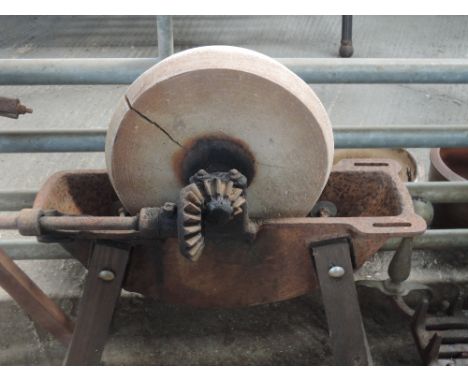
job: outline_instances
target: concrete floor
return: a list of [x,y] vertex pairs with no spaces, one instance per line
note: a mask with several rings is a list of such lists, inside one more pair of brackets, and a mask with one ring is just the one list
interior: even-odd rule
[[[220,310],[201,310],[163,305],[126,293],[114,319],[111,339],[104,355],[105,364],[331,364],[325,321],[318,295],[308,296],[287,302],[232,311]],[[0,58],[81,57],[148,57],[157,55],[155,17],[9,17],[0,17]],[[179,16],[174,18],[175,51],[202,45],[219,44],[236,45],[257,50],[275,57],[337,57],[340,36],[340,16],[312,17]],[[468,94],[466,85],[312,85],[324,104],[334,125],[358,125],[465,124],[468,119]],[[355,57],[456,58],[468,56],[468,17],[372,17],[362,16],[354,18]],[[16,120],[0,119],[0,129],[83,128],[105,127],[126,86],[0,86],[0,95],[20,98],[35,113]],[[65,351],[60,345],[34,325],[4,292],[0,290],[0,364],[58,364]],[[415,364],[419,362],[405,319],[380,294],[360,291],[366,325],[373,354],[377,364]],[[68,153],[64,154],[0,154],[0,190],[37,189],[48,176],[59,170],[83,168],[104,168],[103,153],[89,154]],[[72,315],[76,314],[76,303],[85,273],[83,268],[73,260],[58,261],[20,261],[20,266]],[[427,167],[427,150],[414,150],[421,164]],[[1,232],[1,237],[12,237],[11,233]]]

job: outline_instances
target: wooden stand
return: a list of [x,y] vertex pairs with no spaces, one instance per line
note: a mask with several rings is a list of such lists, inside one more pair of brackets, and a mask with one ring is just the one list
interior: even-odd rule
[[60,307],[43,292],[16,264],[15,262],[0,249],[0,285],[32,319],[40,326],[49,332],[63,344],[67,346],[70,342],[72,336],[74,325],[70,318],[62,311]]
[[[119,298],[131,248],[108,242],[97,242],[94,246],[82,297],[80,301],[77,320],[73,331],[73,323],[59,307],[43,293],[13,261],[0,250],[0,284],[36,322],[50,332],[69,348],[63,365],[99,365],[113,314]],[[313,257],[320,286],[330,332],[330,338],[336,365],[370,365],[372,362],[362,321],[353,274],[350,245],[346,239],[315,243],[312,248]]]
[[97,242],[94,247],[83,292],[78,311],[78,316],[75,326],[71,320],[4,252],[0,250],[0,284],[35,322],[53,335],[68,348],[64,363],[64,365],[99,365],[102,355],[113,313],[120,294],[126,268],[129,258],[130,248],[107,242]]

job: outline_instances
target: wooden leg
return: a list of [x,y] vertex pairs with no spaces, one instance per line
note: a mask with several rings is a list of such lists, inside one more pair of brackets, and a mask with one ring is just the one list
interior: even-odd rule
[[330,340],[335,360],[335,365],[361,366],[366,365],[371,365],[372,361],[362,320],[354,278],[349,244],[346,239],[342,240],[338,239],[330,242],[319,243],[312,248],[316,269],[329,328]]
[[73,323],[69,317],[17,266],[15,262],[0,249],[0,285],[37,324],[49,332],[66,346],[68,346],[72,337],[73,329]]
[[129,257],[130,249],[126,248],[115,247],[108,243],[96,243],[93,252],[83,292],[78,309],[78,316],[73,336],[64,363],[66,365],[96,365],[100,362],[114,310],[119,297],[124,276]]

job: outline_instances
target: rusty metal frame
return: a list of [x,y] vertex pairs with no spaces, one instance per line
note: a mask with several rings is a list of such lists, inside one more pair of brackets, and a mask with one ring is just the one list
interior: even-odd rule
[[[245,271],[254,271],[250,276],[241,271],[245,280],[256,280],[256,288],[264,300],[251,293],[235,294],[221,266],[215,263],[216,270],[227,282],[227,290],[222,282],[214,281],[221,294],[207,295],[207,300],[187,293],[190,289],[166,273],[163,279],[172,281],[172,286],[160,295],[162,300],[206,306],[212,303],[218,306],[232,306],[281,300],[305,293],[320,285],[330,331],[330,337],[336,365],[368,365],[372,362],[359,308],[353,272],[391,236],[413,236],[425,231],[425,222],[414,213],[410,194],[398,176],[399,167],[391,160],[343,160],[334,168],[320,200],[335,203],[340,214],[336,217],[272,219],[254,223],[258,229],[248,251],[255,258],[265,253],[269,256],[267,272],[255,274],[259,268],[259,264],[252,268],[250,264],[240,264]],[[131,268],[146,254],[135,246],[133,261],[129,255],[129,249],[114,249],[100,245],[95,248],[91,257],[87,257],[88,244],[82,243],[75,247],[69,243],[63,243],[84,265],[90,264],[76,327],[65,361],[66,365],[99,364],[111,318],[121,287],[145,293],[135,280],[146,277],[141,271],[146,265],[139,264],[136,270]],[[30,226],[28,218],[39,221],[41,215],[33,211],[56,209],[62,212],[86,213],[100,206],[99,212],[105,215],[107,208],[99,196],[106,195],[111,198],[106,204],[112,204],[111,185],[101,182],[108,178],[105,172],[78,171],[74,173],[59,173],[49,179],[37,196],[33,206],[40,209],[25,211],[26,232],[40,232],[40,227]],[[164,273],[182,266],[187,280],[201,286],[200,277],[204,278],[203,267],[209,265],[215,252],[216,240],[209,242],[211,246],[196,264],[180,263],[178,240],[169,237],[161,248],[150,246],[151,257],[163,254],[168,261]],[[44,217],[43,226],[49,230],[60,229],[65,220],[67,229],[90,229],[111,217]],[[220,237],[223,257],[236,261],[236,257],[248,248],[239,243],[237,236],[231,244],[228,237]],[[130,228],[135,231],[140,230],[140,217],[122,217],[106,222],[105,229]],[[101,189],[101,194],[80,204],[78,186]],[[268,282],[263,287],[267,273],[275,275],[275,284],[295,292],[275,291],[268,296]],[[285,261],[298,255],[293,269],[288,261],[281,263],[279,268],[273,268],[275,252]],[[298,284],[292,279],[284,279],[276,271],[282,268],[295,277],[302,271]],[[365,193],[359,184],[350,180],[366,178]],[[183,290],[182,296],[170,295],[170,288]],[[334,277],[332,270],[335,266],[344,273]],[[343,202],[341,197],[359,197]],[[372,179],[377,179],[378,188],[372,185]],[[390,206],[387,211],[381,206]],[[125,284],[123,276],[126,268]],[[225,296],[235,296],[231,300]],[[21,214],[17,221],[21,223]]]
[[[352,237],[354,256],[354,265],[358,267],[381,247],[389,237],[413,236],[422,233],[426,227],[424,220],[414,213],[410,195],[398,176],[398,169],[394,161],[348,160],[334,167],[330,181],[344,186],[348,183],[347,174],[354,179],[353,188],[344,193],[335,188],[326,186],[322,197],[336,203],[342,211],[346,203],[341,198],[355,196],[350,202],[356,211],[349,211],[339,217],[273,219],[252,222],[258,226],[257,238],[249,244],[237,238],[210,239],[202,257],[195,265],[181,259],[177,237],[169,234],[162,247],[158,245],[146,247],[140,246],[134,251],[141,254],[135,257],[148,264],[139,264],[140,269],[145,269],[145,275],[134,273],[135,262],[131,262],[125,288],[142,293],[158,276],[151,273],[154,254],[164,254],[163,269],[165,280],[158,289],[152,289],[153,296],[165,300],[202,306],[239,306],[256,303],[261,302],[276,301],[294,297],[309,292],[317,285],[315,277],[307,266],[309,242],[336,238],[345,235]],[[54,209],[66,214],[100,215],[104,217],[109,214],[109,207],[117,198],[105,172],[76,171],[56,174],[49,179],[37,196],[34,207],[45,211]],[[63,242],[64,247],[84,264],[88,264],[86,237],[82,236],[75,242]],[[210,287],[201,270],[216,269],[219,280],[210,279],[213,285],[217,283],[230,290],[234,289],[237,293],[226,294],[224,289],[217,286],[216,290],[195,295],[197,290]],[[232,266],[238,268],[237,275],[243,274],[255,284],[239,287],[239,280],[230,279]],[[182,284],[189,292],[176,296],[165,286],[165,282]],[[367,197],[359,191],[361,176],[374,183],[366,184]],[[82,187],[100,189],[99,193],[88,192],[84,194],[79,191]],[[262,266],[257,263],[265,253],[269,253],[269,261]],[[365,206],[365,200],[369,200],[374,206]],[[382,210],[383,205],[392,206],[390,210]],[[271,283],[279,285],[270,291]],[[249,265],[252,261],[256,262],[255,268]],[[249,257],[244,256],[246,251],[250,253]],[[184,278],[180,280],[180,274],[185,274]],[[259,284],[252,280],[263,280]]]

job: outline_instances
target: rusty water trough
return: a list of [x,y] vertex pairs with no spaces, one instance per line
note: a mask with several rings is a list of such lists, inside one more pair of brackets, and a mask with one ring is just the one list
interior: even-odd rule
[[[382,246],[388,238],[412,236],[422,233],[426,227],[423,219],[414,213],[410,195],[398,175],[399,167],[393,160],[344,160],[336,165],[318,202],[332,202],[336,207],[336,217],[303,217],[255,221],[257,228],[255,238],[248,241],[241,239],[238,235],[226,233],[207,238],[203,255],[198,262],[193,263],[180,256],[177,237],[169,237],[163,240],[148,240],[134,239],[127,272],[123,286],[126,290],[137,292],[168,302],[207,307],[234,307],[266,303],[288,299],[311,292],[317,285],[310,254],[310,245],[315,242],[343,237],[348,237],[352,245],[353,267],[358,268]],[[55,210],[67,215],[106,216],[117,213],[115,207],[118,200],[105,171],[74,171],[57,173],[48,180],[38,194],[33,207],[44,211]],[[92,240],[79,238],[72,240],[65,238],[60,244],[87,267],[93,244]],[[42,240],[54,240],[54,233],[44,234]],[[131,231],[120,231],[122,235]],[[136,226],[128,228],[139,230]]]

